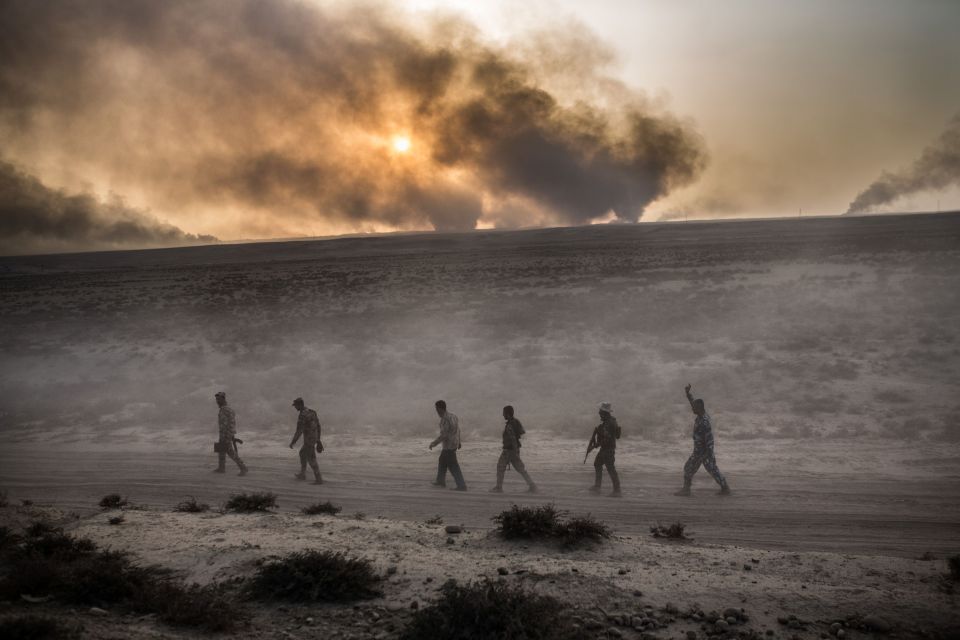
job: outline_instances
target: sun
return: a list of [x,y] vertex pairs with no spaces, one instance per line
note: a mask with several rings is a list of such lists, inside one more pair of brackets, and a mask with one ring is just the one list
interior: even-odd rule
[[411,142],[409,138],[405,136],[395,136],[392,141],[392,145],[394,150],[399,153],[406,153],[410,150],[411,146]]

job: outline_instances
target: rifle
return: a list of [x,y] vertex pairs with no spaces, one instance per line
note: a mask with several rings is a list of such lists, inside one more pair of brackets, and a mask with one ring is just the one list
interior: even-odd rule
[[598,448],[599,444],[594,444],[598,441],[597,435],[599,426],[594,432],[589,443],[584,459],[583,464],[585,464],[590,453],[593,449]]

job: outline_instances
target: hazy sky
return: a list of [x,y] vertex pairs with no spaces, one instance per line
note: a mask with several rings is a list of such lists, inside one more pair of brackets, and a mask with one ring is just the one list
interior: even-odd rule
[[0,253],[205,241],[210,234],[224,240],[411,229],[533,226],[662,219],[845,213],[849,208],[870,211],[960,209],[960,57],[960,1],[614,1],[535,0],[523,3],[424,0],[384,3],[223,0],[91,0],[87,2],[0,0]]

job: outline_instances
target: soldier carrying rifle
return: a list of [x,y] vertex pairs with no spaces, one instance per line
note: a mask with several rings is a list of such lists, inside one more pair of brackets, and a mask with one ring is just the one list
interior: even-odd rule
[[236,444],[243,441],[236,438],[236,415],[232,408],[227,404],[225,392],[220,391],[215,394],[216,403],[219,407],[218,421],[219,431],[219,439],[214,448],[218,455],[218,466],[213,472],[220,473],[225,473],[225,460],[228,455],[238,466],[240,470],[238,475],[243,476],[248,473],[248,468],[240,458],[237,451]]
[[613,490],[609,495],[613,497],[622,497],[619,477],[615,465],[616,440],[621,437],[621,429],[612,413],[612,405],[605,402],[599,405],[599,415],[602,423],[596,427],[590,440],[584,462],[592,450],[600,449],[594,460],[595,476],[595,485],[589,489],[594,493],[599,493],[601,489],[603,467],[606,466],[613,485]]

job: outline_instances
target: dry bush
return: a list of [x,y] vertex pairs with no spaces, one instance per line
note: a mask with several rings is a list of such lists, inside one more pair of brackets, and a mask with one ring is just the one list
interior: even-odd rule
[[54,619],[37,615],[30,614],[0,619],[0,637],[9,640],[58,640],[78,637],[78,631]]
[[329,515],[335,515],[342,511],[341,507],[334,505],[329,501],[318,503],[301,508],[301,513],[305,515],[318,515],[322,514]]
[[513,504],[511,509],[502,512],[492,519],[498,526],[498,532],[507,539],[550,540],[556,540],[565,546],[573,546],[586,542],[599,542],[611,536],[612,532],[607,526],[588,515],[566,519],[566,512],[558,510],[551,504],[534,507],[521,507]]
[[255,493],[244,493],[232,495],[227,501],[224,506],[224,511],[231,511],[241,513],[267,512],[272,508],[277,507],[277,495],[271,492],[257,492]]
[[442,586],[437,601],[415,613],[401,635],[402,640],[442,640],[453,638],[484,640],[576,640],[591,637],[572,621],[569,606],[552,597],[530,593],[518,587],[501,582],[488,581],[461,586],[452,580]]
[[117,509],[125,507],[129,504],[127,498],[121,497],[121,495],[116,493],[112,493],[104,496],[99,502],[99,506],[104,509]]
[[442,516],[439,514],[425,520],[425,524],[432,525],[442,525],[444,521]]
[[174,511],[176,512],[199,513],[209,511],[210,507],[209,504],[203,503],[199,503],[196,498],[192,496],[188,496],[186,500],[180,502],[174,507]]
[[658,523],[650,528],[651,534],[656,538],[678,540],[687,540],[692,539],[685,535],[685,525],[678,521],[668,526],[664,526]]
[[223,586],[215,585],[200,586],[196,585],[184,586],[172,581],[160,580],[147,589],[132,603],[135,610],[156,613],[161,620],[170,625],[196,628],[211,632],[229,632],[249,619],[249,614],[235,603],[235,598],[225,595]]
[[281,600],[299,602],[343,602],[376,597],[382,595],[377,587],[380,580],[371,563],[365,559],[349,558],[343,554],[324,551],[307,551],[292,553],[266,564],[259,568],[248,588],[249,597],[260,600]]
[[120,525],[125,521],[125,517],[122,515],[109,518],[108,523],[111,525]]

